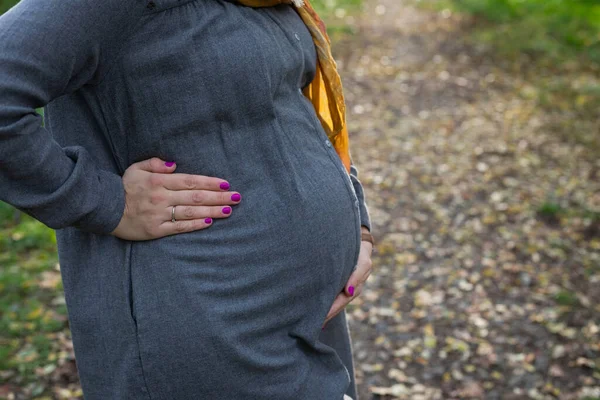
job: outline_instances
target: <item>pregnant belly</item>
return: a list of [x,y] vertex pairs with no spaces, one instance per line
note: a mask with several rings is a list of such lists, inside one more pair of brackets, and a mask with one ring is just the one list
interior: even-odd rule
[[322,353],[315,344],[322,324],[336,295],[342,290],[356,263],[360,244],[360,224],[355,204],[356,197],[336,164],[324,158],[313,165],[255,174],[233,186],[244,198],[228,219],[217,219],[209,229],[132,244],[131,260],[133,312],[137,325],[140,351],[148,385],[161,395],[182,387],[193,387],[208,396],[207,390],[234,390],[224,386],[223,374],[237,374],[240,386],[248,378],[248,387],[254,387],[259,382],[263,394],[271,390],[276,394],[282,382],[300,382],[309,369],[310,352],[330,359],[328,366],[336,365],[335,355]]

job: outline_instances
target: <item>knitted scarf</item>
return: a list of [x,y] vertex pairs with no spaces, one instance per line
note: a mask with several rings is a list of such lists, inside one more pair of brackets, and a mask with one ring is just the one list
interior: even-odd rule
[[266,7],[281,4],[292,4],[310,32],[317,50],[318,60],[315,77],[311,83],[303,90],[303,94],[310,100],[314,107],[317,115],[326,133],[347,171],[350,172],[350,164],[349,141],[345,117],[345,104],[341,82],[335,61],[331,53],[330,41],[324,24],[311,5],[309,0],[237,0],[240,4],[251,7]]

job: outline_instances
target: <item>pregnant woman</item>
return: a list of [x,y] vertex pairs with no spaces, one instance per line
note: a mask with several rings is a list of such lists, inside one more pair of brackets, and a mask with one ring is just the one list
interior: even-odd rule
[[[371,271],[370,222],[362,188],[349,154],[341,89],[322,24],[308,3],[296,0],[102,0],[23,0],[0,18],[0,198],[57,230],[59,258],[79,375],[86,400],[339,400],[356,397],[350,340],[344,308],[358,294]],[[44,127],[34,109],[45,106]]]

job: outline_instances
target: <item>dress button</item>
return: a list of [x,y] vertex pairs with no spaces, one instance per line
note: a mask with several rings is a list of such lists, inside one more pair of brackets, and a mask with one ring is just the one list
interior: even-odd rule
[[354,204],[355,206],[355,207],[359,208],[359,202],[357,199]]
[[297,40],[300,41],[300,38],[298,34],[296,32],[294,35]]
[[325,140],[325,144],[327,147],[331,147],[332,145],[330,141],[329,140]]

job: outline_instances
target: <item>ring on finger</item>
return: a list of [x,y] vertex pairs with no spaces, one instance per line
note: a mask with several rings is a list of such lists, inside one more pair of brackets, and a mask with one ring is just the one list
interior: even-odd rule
[[176,208],[175,204],[173,207],[172,205],[171,221],[172,223],[176,222],[175,215],[175,206]]

